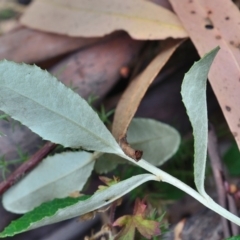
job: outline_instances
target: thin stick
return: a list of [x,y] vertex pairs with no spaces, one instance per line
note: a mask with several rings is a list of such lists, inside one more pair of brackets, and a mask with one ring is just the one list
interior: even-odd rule
[[[223,170],[222,163],[218,150],[217,143],[217,139],[215,131],[213,126],[211,124],[210,127],[208,135],[208,151],[212,168],[214,179],[215,179],[216,187],[218,195],[218,201],[221,206],[227,209],[231,210],[236,209],[235,202],[233,201],[228,201],[233,197],[229,195],[226,190],[225,186],[226,182]],[[232,232],[236,232],[236,228],[235,224],[230,223],[228,220],[222,217],[221,219],[223,227],[224,239],[229,237],[234,233]],[[237,215],[237,211],[233,213]]]
[[1,195],[6,191],[13,185],[21,179],[26,173],[30,171],[38,165],[43,159],[45,157],[57,146],[56,144],[49,142],[47,142],[44,146],[35,153],[29,160],[24,163],[9,176],[4,182],[0,183],[0,195]]

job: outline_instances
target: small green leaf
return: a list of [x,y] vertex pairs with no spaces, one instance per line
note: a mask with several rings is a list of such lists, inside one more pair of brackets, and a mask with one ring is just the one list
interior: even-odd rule
[[114,176],[113,179],[107,177],[101,176],[98,178],[104,183],[106,184],[104,185],[100,185],[98,186],[98,190],[96,191],[101,191],[106,189],[111,186],[117,184],[120,180],[120,179]]
[[140,233],[140,234],[148,239],[152,238],[154,236],[158,236],[160,233],[160,223],[156,221],[147,219],[146,216],[146,204],[142,203],[144,202],[137,199],[135,203],[133,215],[125,215],[117,219],[113,224],[113,226],[119,226],[123,227],[123,228],[117,237],[118,240],[122,240],[126,239],[130,240],[134,240],[135,230],[136,228]]
[[58,222],[68,219],[76,217],[94,211],[111,203],[145,182],[152,180],[157,180],[156,176],[149,174],[141,174],[115,184],[102,191],[98,191],[91,197],[86,200],[82,198],[72,199],[70,198],[53,200],[53,201],[45,203],[25,215],[17,220],[12,222],[1,234],[0,232],[0,237],[12,236],[19,233],[36,228]]
[[239,236],[235,236],[225,239],[228,240],[240,240],[240,235]]
[[1,9],[0,12],[0,18],[1,22],[3,20],[7,20],[12,18],[17,15],[17,12],[13,11],[15,10],[10,8],[4,8],[6,9]]
[[94,154],[82,151],[81,152],[66,152],[48,157],[44,160],[32,171],[18,183],[9,189],[3,196],[3,205],[6,210],[16,213],[25,213],[30,211],[44,202],[49,201],[55,198],[63,198],[69,196],[73,191],[81,191],[91,173],[94,165]]
[[78,95],[58,81],[55,77],[35,66],[20,64],[4,60],[0,62],[0,109],[28,127],[43,138],[52,142],[60,144],[66,147],[70,147],[75,148],[82,147],[89,150],[93,150],[101,152],[118,153],[122,153],[121,149],[118,145],[113,137],[101,121],[93,109],[89,106],[87,102]]
[[94,169],[98,174],[105,174],[113,170],[120,164],[126,164],[130,163],[130,162],[116,155],[112,154],[104,154],[98,159],[97,160],[95,164]]
[[206,102],[206,83],[208,75],[209,70],[214,59],[219,49],[220,48],[216,48],[206,55],[192,66],[190,70],[185,74],[182,86],[181,92],[183,101],[193,128],[194,142],[194,177],[196,186],[200,194],[206,195],[204,188],[204,183],[207,151],[208,133],[207,105]]
[[240,176],[240,152],[238,147],[236,143],[235,142],[225,154],[223,158],[225,164],[226,164],[228,171],[231,176]]

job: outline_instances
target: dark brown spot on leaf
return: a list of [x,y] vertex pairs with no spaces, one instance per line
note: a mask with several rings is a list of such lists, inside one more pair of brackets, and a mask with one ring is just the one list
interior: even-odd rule
[[232,109],[228,106],[224,107],[226,108],[226,110],[230,112],[231,110]]
[[206,24],[205,27],[206,29],[211,30],[215,27],[214,26],[210,24]]
[[205,24],[206,22],[205,27],[206,29],[211,30],[215,27],[214,26],[210,18],[206,17],[208,18],[205,18]]

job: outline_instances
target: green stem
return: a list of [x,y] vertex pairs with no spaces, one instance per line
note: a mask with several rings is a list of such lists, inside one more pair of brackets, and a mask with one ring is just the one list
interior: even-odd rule
[[121,158],[122,157],[132,162],[155,175],[157,177],[158,181],[161,181],[166,182],[180,189],[185,192],[191,196],[210,209],[214,211],[227,219],[240,226],[240,218],[236,216],[219,205],[215,202],[214,202],[212,198],[206,194],[207,195],[203,196],[195,190],[190,187],[181,181],[165,172],[149,163],[143,159],[142,159],[137,162],[125,155],[121,154]]

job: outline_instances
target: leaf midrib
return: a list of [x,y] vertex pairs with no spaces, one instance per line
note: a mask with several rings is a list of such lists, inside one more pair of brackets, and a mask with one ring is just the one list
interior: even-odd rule
[[[21,93],[20,93],[14,89],[11,88],[5,85],[0,84],[2,86],[11,91],[16,92],[14,93],[18,94],[24,98],[29,99],[29,100],[34,102],[38,105],[41,106],[47,110],[54,113],[55,114],[65,119],[70,122],[71,122],[78,127],[79,127],[90,134],[95,137],[99,140],[101,141],[106,145],[111,147],[112,149],[112,146],[108,144],[109,143],[104,140],[106,139],[101,138],[97,135],[92,132],[86,128],[85,128],[77,123],[73,120],[64,115],[61,115],[61,113],[57,112],[46,106],[45,106],[33,99],[28,97],[29,96],[24,95]],[[22,121],[13,116],[10,117],[12,117],[21,122],[23,122]],[[68,90],[70,91],[71,90],[66,88],[63,84],[59,82],[61,84]],[[71,92],[74,94],[77,94],[73,92]],[[55,82],[56,83],[57,83],[56,79]],[[100,118],[99,121],[101,122]],[[91,110],[93,111],[94,110],[90,109]],[[88,107],[90,108],[90,106]],[[93,113],[94,115],[94,112]]]

